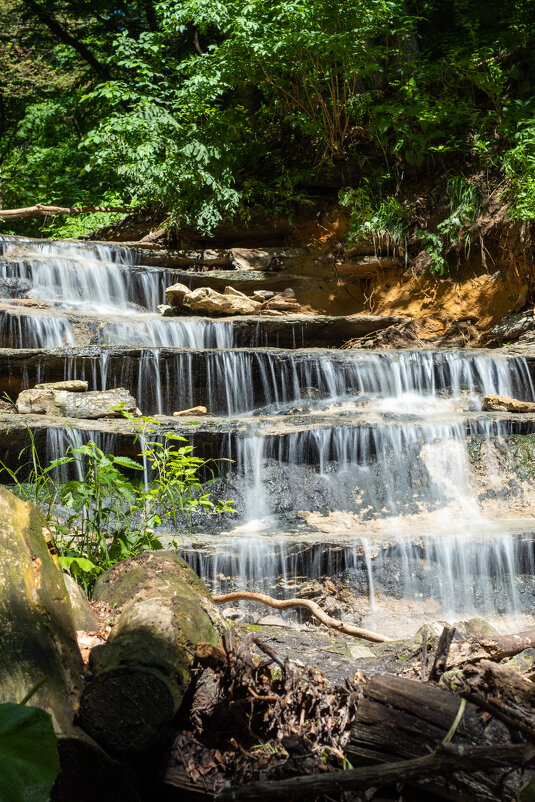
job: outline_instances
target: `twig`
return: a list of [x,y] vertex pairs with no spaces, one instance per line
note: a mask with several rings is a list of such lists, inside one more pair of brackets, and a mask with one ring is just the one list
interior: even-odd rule
[[383,635],[351,625],[327,615],[318,604],[310,600],[292,598],[284,600],[277,600],[265,594],[242,591],[238,591],[222,595],[213,596],[213,601],[217,604],[224,604],[234,601],[250,601],[262,603],[276,609],[282,609],[299,608],[307,610],[322,623],[345,634],[375,642],[391,642],[391,639]]
[[284,672],[285,668],[284,663],[269,646],[265,644],[257,638],[253,638],[253,643],[266,654],[271,658],[271,661],[276,662],[281,668]]

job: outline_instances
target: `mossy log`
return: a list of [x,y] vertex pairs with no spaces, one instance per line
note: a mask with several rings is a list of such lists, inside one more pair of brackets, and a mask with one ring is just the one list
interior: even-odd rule
[[31,699],[31,703],[44,709],[51,714],[57,734],[70,735],[73,731],[73,715],[81,690],[83,665],[77,642],[71,605],[62,574],[49,551],[45,537],[45,521],[37,509],[0,486],[0,647],[2,658],[2,670],[0,674],[0,702],[19,702],[44,675],[48,678]]
[[95,589],[95,599],[118,606],[119,610],[108,643],[93,649],[90,658],[90,667],[93,677],[82,694],[79,716],[82,728],[106,748],[118,754],[143,751],[157,743],[164,729],[176,714],[189,687],[195,648],[200,642],[220,646],[227,626],[202,582],[183,559],[170,552],[159,552],[130,559],[114,567],[100,578]]
[[46,521],[35,507],[19,499],[5,488],[0,487],[0,645],[2,670],[0,674],[0,702],[20,702],[41,679],[47,678],[31,698],[30,704],[44,709],[51,715],[58,742],[61,771],[52,791],[51,802],[93,802],[96,798],[102,802],[135,802],[139,798],[130,772],[112,759],[72,722],[82,688],[83,665],[77,642],[73,613],[63,574],[48,550]]

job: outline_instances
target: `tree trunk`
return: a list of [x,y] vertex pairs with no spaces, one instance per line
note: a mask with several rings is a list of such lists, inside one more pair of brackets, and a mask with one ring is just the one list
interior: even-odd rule
[[191,681],[191,671],[196,645],[206,642],[220,648],[227,627],[203,583],[185,562],[174,553],[161,552],[142,555],[115,566],[98,581],[95,593],[95,599],[118,606],[120,610],[107,644],[93,648],[89,662],[93,677],[83,693],[80,706],[80,721],[83,728],[103,746],[117,753],[142,751],[155,744],[178,710]]
[[37,204],[31,207],[25,207],[17,209],[0,209],[0,220],[8,221],[55,215],[60,214],[82,214],[96,212],[123,213],[131,213],[132,209],[120,207],[103,207],[95,206],[73,207],[65,207],[49,206]]

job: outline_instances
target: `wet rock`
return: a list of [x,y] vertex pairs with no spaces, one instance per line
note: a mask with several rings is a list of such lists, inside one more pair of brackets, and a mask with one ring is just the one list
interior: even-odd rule
[[235,268],[239,270],[256,270],[263,271],[280,269],[293,264],[301,257],[303,253],[300,249],[292,248],[268,248],[262,249],[232,248],[230,251],[231,260]]
[[123,409],[135,414],[137,410],[136,399],[124,388],[117,388],[112,390],[89,392],[70,392],[65,390],[39,389],[24,390],[19,394],[16,405],[19,414],[35,414],[86,419],[93,419],[115,417],[121,417],[121,409],[116,409],[121,404]]
[[162,317],[172,317],[176,316],[176,310],[171,306],[167,304],[161,304],[157,307]]
[[185,285],[181,283],[177,283],[168,287],[165,290],[166,299],[169,305],[174,308],[178,308],[182,306],[185,297],[190,293],[190,289]]
[[528,648],[511,658],[506,664],[510,668],[511,668],[520,674],[524,674],[531,673],[535,668],[535,648]]
[[233,295],[225,295],[207,287],[201,287],[191,292],[184,297],[183,304],[194,311],[215,315],[250,315],[258,313],[261,308],[261,304],[247,297],[240,297]]
[[67,381],[48,382],[35,384],[34,389],[45,390],[63,390],[73,392],[84,392],[88,390],[88,382],[81,380],[65,380]]
[[7,277],[0,280],[0,298],[19,299],[31,297],[32,283],[27,279],[16,277]]
[[205,406],[197,406],[185,410],[177,411],[173,412],[173,416],[176,417],[194,415],[202,416],[200,415],[210,415],[210,414]]
[[225,607],[222,611],[223,615],[227,620],[236,621],[240,621],[244,620],[246,616],[245,612],[237,607]]
[[508,396],[489,395],[484,397],[482,404],[482,410],[487,411],[493,411],[523,413],[535,413],[535,402],[527,402],[512,398]]
[[491,638],[499,635],[499,632],[490,624],[486,620],[479,618],[473,618],[466,621],[455,622],[453,626],[455,627],[457,631],[463,639],[472,638]]
[[264,626],[274,626],[288,628],[286,627],[295,628],[295,626],[284,620],[281,615],[275,615],[271,614],[262,617],[258,622],[259,625]]
[[515,341],[527,334],[535,330],[535,322],[534,311],[532,309],[521,312],[508,312],[489,333],[488,339],[491,344],[501,345],[505,342]]

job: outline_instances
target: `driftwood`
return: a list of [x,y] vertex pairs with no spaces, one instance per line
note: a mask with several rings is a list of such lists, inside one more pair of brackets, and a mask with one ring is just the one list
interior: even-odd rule
[[235,601],[250,601],[262,603],[275,609],[306,609],[323,624],[345,634],[375,642],[391,642],[390,638],[374,632],[345,623],[326,614],[319,605],[310,600],[296,598],[281,600],[275,599],[267,595],[259,593],[238,591],[226,594],[213,596],[213,601],[217,604],[224,604]]
[[[489,755],[493,755],[511,740],[504,724],[494,720],[489,723],[480,715],[479,706],[434,685],[388,675],[376,675],[365,686],[346,752],[352,765],[381,764],[399,760],[421,758],[452,738],[456,746],[467,748],[471,745],[485,745]],[[516,777],[510,773],[480,772],[481,765],[475,765],[469,774],[459,773],[444,786],[432,778],[426,788],[437,798],[491,798],[495,788],[499,785],[502,800],[514,799]]]
[[[374,787],[382,787],[427,778],[444,777],[462,769],[464,775],[513,765],[521,768],[533,761],[533,749],[523,744],[488,747],[484,746],[460,747],[450,744],[442,746],[431,754],[414,759],[318,775],[294,777],[286,780],[258,782],[223,790],[216,798],[222,802],[286,802],[290,800],[313,800],[347,791],[365,790]],[[451,795],[445,798],[453,799],[465,798]],[[486,799],[498,798],[486,796]]]
[[31,207],[27,207],[16,209],[0,209],[0,220],[9,221],[39,217],[44,217],[61,214],[73,215],[97,212],[120,213],[129,213],[134,210],[122,207],[102,207],[98,206],[66,207],[48,206],[41,204],[37,204]]
[[178,710],[189,687],[196,646],[204,642],[220,647],[226,626],[202,582],[185,562],[173,552],[159,552],[130,559],[114,567],[99,579],[95,592],[95,599],[119,606],[120,610],[107,643],[92,650],[89,664],[93,675],[81,698],[79,716],[82,727],[98,742],[115,753],[142,751],[155,744]]

